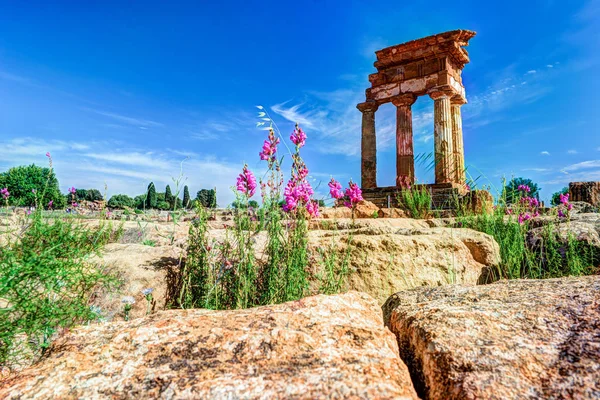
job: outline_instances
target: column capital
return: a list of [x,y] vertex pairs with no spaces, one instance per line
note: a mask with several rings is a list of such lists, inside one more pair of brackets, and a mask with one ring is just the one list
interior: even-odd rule
[[467,99],[461,96],[455,96],[451,98],[451,105],[460,106],[467,104]]
[[357,104],[357,109],[364,113],[365,112],[374,112],[378,110],[379,105],[377,102],[373,101],[368,101],[361,103]]
[[393,103],[396,107],[405,106],[412,106],[415,102],[417,100],[417,96],[413,94],[403,94],[394,97],[391,99],[392,105]]
[[455,92],[452,87],[448,85],[441,85],[443,86],[438,86],[433,88],[428,91],[429,96],[435,101],[436,100],[444,98],[452,98],[456,96],[457,96],[456,90]]

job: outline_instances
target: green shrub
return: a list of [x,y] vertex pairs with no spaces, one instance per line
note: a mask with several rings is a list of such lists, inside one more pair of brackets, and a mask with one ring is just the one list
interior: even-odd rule
[[116,209],[134,208],[135,204],[134,199],[133,199],[127,195],[123,194],[116,194],[118,195],[114,195],[109,199],[108,203],[108,207]]
[[147,194],[142,194],[144,195],[139,195],[134,198],[134,207],[137,209],[143,210],[146,208],[146,204]]
[[156,208],[160,210],[169,210],[171,209],[171,205],[166,201],[160,201],[159,203],[158,201]]
[[113,288],[117,281],[109,273],[91,266],[87,261],[90,255],[98,253],[106,243],[116,239],[111,225],[105,222],[96,228],[90,228],[71,218],[44,219],[39,211],[29,217],[25,229],[16,240],[9,240],[7,245],[0,247],[0,324],[0,364],[11,366],[29,362],[43,353],[57,330],[99,318],[89,305],[95,291]]
[[101,192],[97,189],[88,189],[87,192],[85,199],[85,200],[92,201],[102,201],[104,198]]
[[426,185],[415,185],[415,186],[402,189],[397,195],[397,200],[401,209],[409,213],[412,218],[421,219],[428,217],[431,212],[431,196]]
[[54,172],[51,168],[43,168],[33,164],[28,166],[20,166],[11,168],[6,172],[0,174],[0,188],[6,187],[12,196],[9,199],[10,204],[18,206],[33,206],[46,207],[49,202],[53,201],[53,208],[58,209],[64,208],[66,204],[66,199],[61,193],[59,187],[59,183]]

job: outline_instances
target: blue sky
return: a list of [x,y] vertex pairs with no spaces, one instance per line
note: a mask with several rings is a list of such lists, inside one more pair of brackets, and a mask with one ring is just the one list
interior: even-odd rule
[[[322,194],[331,175],[343,181],[360,179],[360,113],[354,106],[363,100],[369,73],[374,72],[374,50],[451,29],[469,29],[478,32],[468,48],[472,60],[462,73],[469,103],[463,107],[465,152],[470,174],[482,185],[500,186],[502,177],[525,176],[540,183],[543,199],[573,180],[600,180],[600,78],[600,1],[505,1],[500,3],[473,1],[316,1],[127,2],[0,2],[0,170],[27,163],[45,164],[45,151],[51,151],[61,187],[101,188],[107,183],[109,193],[140,194],[152,179],[159,189],[179,175],[182,160],[186,183],[194,193],[201,188],[217,187],[220,205],[232,200],[230,189],[244,162],[260,173],[264,168],[257,156],[266,133],[256,128],[256,105],[264,105],[287,138],[297,120],[310,137],[303,155]],[[378,183],[383,186],[395,183],[394,106],[385,104],[377,113],[378,149]],[[432,153],[433,102],[421,97],[413,108],[416,153]],[[417,166],[418,180],[432,183],[434,174],[424,166]]]

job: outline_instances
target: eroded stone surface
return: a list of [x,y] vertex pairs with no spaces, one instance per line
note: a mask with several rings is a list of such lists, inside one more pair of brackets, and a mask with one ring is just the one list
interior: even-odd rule
[[380,310],[376,302],[364,293],[353,292],[335,296],[317,296],[279,305],[236,311],[183,310],[162,312],[138,320],[77,328],[59,339],[51,348],[49,356],[40,363],[3,383],[0,392],[0,398],[59,398],[63,399],[138,398],[266,399],[279,398],[306,399],[417,399],[407,369],[398,356],[398,348],[393,334],[384,328]]
[[[491,236],[468,229],[436,228],[424,228],[406,223],[405,227],[393,228],[382,224],[387,220],[374,220],[382,223],[369,225],[350,231],[312,232],[309,241],[312,251],[318,248],[337,249],[337,258],[340,262],[346,258],[349,270],[348,281],[348,288],[368,293],[383,304],[388,297],[398,291],[423,286],[435,286],[459,283],[474,285],[485,281],[489,276],[489,269],[499,264],[500,254],[498,245]],[[311,262],[318,272],[323,268],[323,262],[316,258]],[[418,222],[406,218],[407,222]]]
[[402,357],[409,366],[419,395],[431,399],[600,399],[600,276],[537,280],[501,281],[494,284],[474,287],[450,286],[435,288],[421,288],[394,294],[383,307],[385,324],[397,335]]

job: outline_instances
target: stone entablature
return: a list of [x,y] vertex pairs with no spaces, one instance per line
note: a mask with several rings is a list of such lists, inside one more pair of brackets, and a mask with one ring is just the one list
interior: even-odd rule
[[476,33],[468,30],[456,30],[423,38],[383,49],[376,52],[377,60],[374,64],[378,72],[370,75],[371,88],[366,90],[366,101],[356,106],[363,114],[361,152],[362,150],[361,183],[362,188],[376,188],[376,149],[375,112],[380,105],[391,102],[397,107],[396,146],[397,152],[397,186],[408,183],[414,183],[414,158],[411,108],[418,96],[429,95],[434,101],[434,122],[435,184],[455,183],[465,184],[465,170],[462,127],[461,106],[466,103],[465,89],[462,83],[462,69],[469,60],[468,52],[463,48]]
[[432,89],[446,87],[456,93],[457,96],[465,98],[465,91],[462,82],[462,70],[469,61],[468,52],[462,47],[468,45],[468,41],[475,36],[475,32],[464,30],[457,30],[427,37],[387,48],[376,52],[377,60],[374,64],[378,72],[370,75],[371,88],[366,90],[366,101],[372,100],[381,103],[389,102],[393,96],[407,93],[414,94],[418,96],[427,94]]

